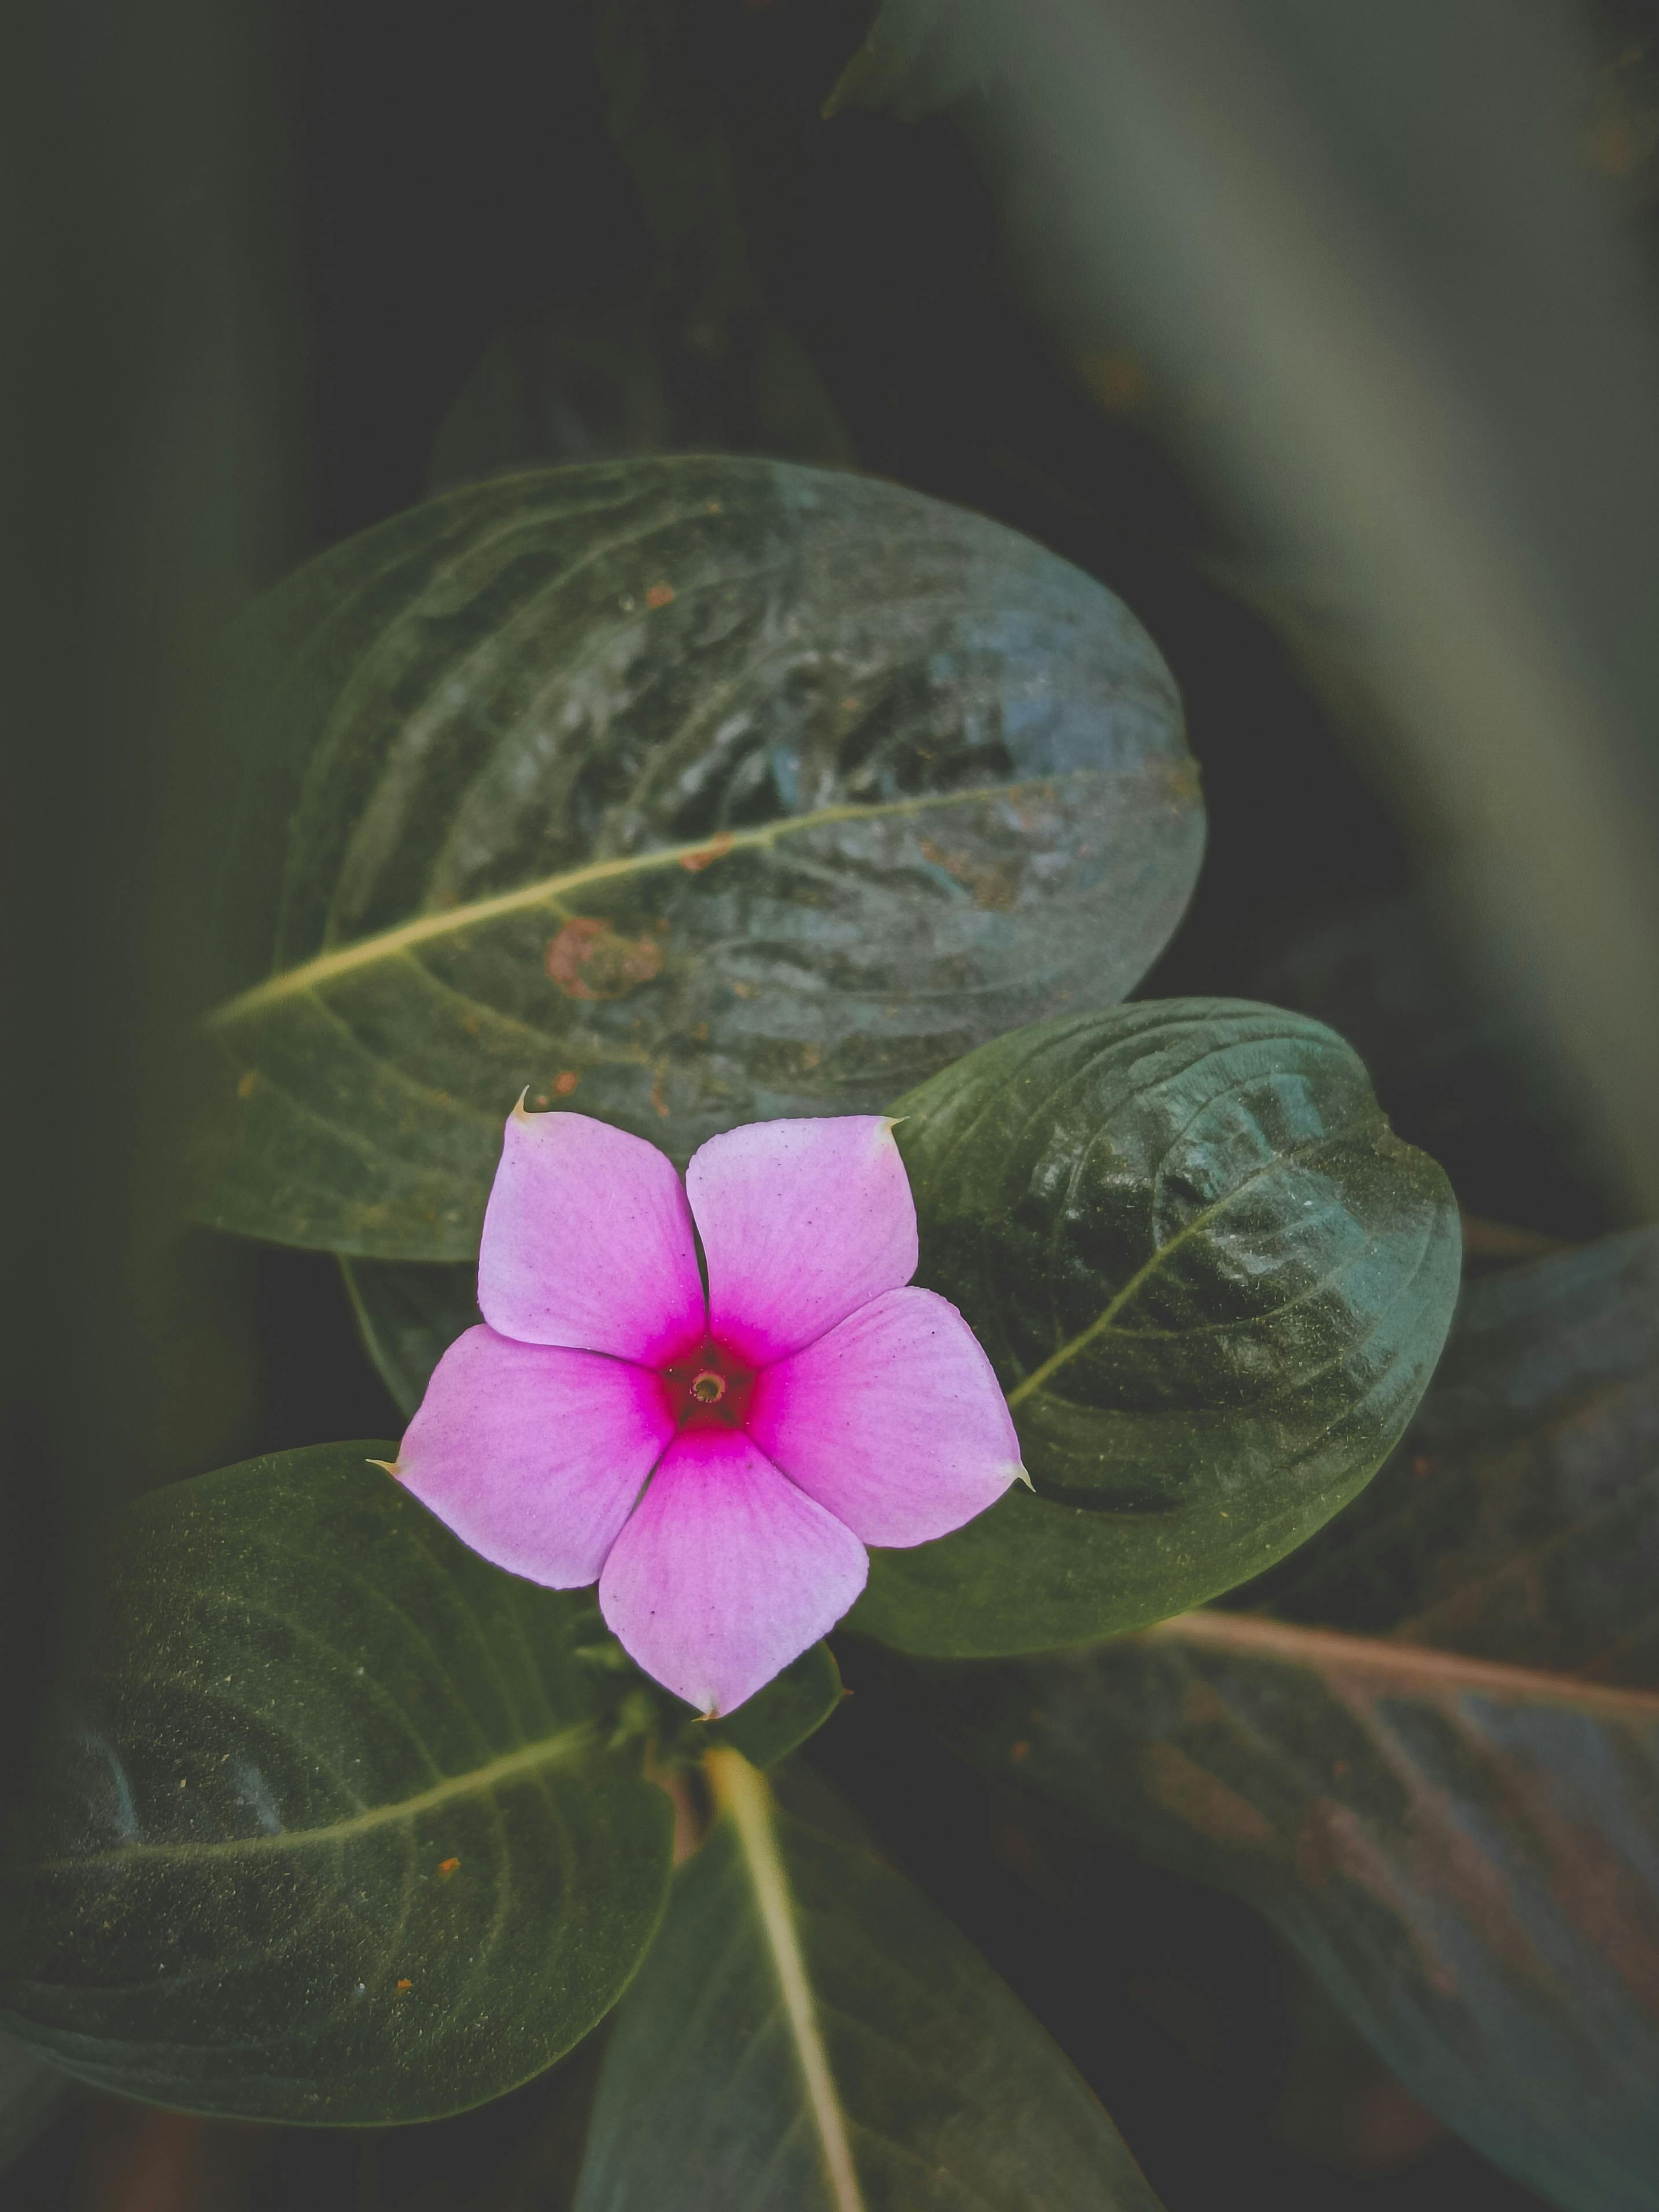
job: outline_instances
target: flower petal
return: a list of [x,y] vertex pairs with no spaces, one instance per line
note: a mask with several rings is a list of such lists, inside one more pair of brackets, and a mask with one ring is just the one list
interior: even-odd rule
[[916,1215],[907,1175],[886,1116],[772,1121],[742,1127],[709,1140],[692,1157],[686,1182],[708,1265],[711,1331],[735,1354],[758,1367],[809,1343],[874,1297],[908,1282],[918,1261]]
[[989,1360],[960,1311],[934,1292],[912,1287],[889,1292],[862,1307],[823,1337],[758,1376],[746,1425],[758,1446],[796,1484],[870,1545],[906,1547],[935,1539],[960,1527],[994,1503],[1020,1473],[1020,1447],[1011,1416]]
[[659,1376],[648,1370],[588,1352],[518,1343],[480,1325],[466,1332],[444,1353],[404,1438],[394,1472],[405,1486],[469,1546],[502,1568],[552,1588],[574,1588],[594,1583],[647,1477],[675,1432],[675,1418]]
[[705,1315],[690,1212],[674,1165],[653,1145],[585,1115],[565,1111],[525,1114],[521,1102],[506,1124],[502,1156],[487,1205],[480,1252],[478,1298],[484,1318],[498,1333],[525,1343],[582,1348],[658,1367],[703,1340]]
[[666,1453],[648,1490],[613,1547],[600,1581],[598,1601],[605,1620],[641,1668],[708,1717],[732,1711],[826,1632],[848,1609],[864,1587],[868,1565],[863,1547],[845,1526],[785,1479],[739,1430],[727,1428],[685,1431]]

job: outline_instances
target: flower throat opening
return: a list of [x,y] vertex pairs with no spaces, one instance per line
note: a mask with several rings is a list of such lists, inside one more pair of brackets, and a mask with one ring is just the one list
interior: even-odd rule
[[754,1372],[738,1364],[719,1344],[709,1339],[695,1353],[663,1370],[680,1427],[742,1426],[754,1382]]

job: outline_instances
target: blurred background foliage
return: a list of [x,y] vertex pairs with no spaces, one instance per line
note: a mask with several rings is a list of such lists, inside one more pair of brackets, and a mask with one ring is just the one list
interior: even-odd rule
[[[1317,1015],[1356,1045],[1397,1128],[1449,1169],[1477,1270],[1540,1256],[1650,1217],[1659,1185],[1659,431],[1652,283],[1659,264],[1659,7],[1630,0],[1020,0],[1020,7],[869,0],[19,0],[4,23],[7,805],[9,1471],[0,1504],[6,1771],[17,1771],[45,1686],[80,1630],[79,1539],[120,1496],[253,1453],[395,1428],[332,1261],[178,1229],[180,1044],[201,998],[200,706],[209,642],[225,617],[309,553],[437,489],[518,465],[713,447],[867,469],[1024,530],[1111,586],[1148,625],[1180,682],[1209,801],[1211,849],[1189,918],[1140,994],[1244,993]],[[814,1751],[1099,2087],[1171,2212],[1212,2204],[1244,2174],[1281,2206],[1511,2211],[1540,2201],[1449,2136],[1347,2026],[1263,1920],[914,1740],[875,1696],[852,1701]],[[75,2093],[9,2052],[0,2078],[4,2201],[21,2206],[524,2208],[566,2203],[598,2053],[586,2047],[538,2083],[451,2123],[355,2137],[204,2123]],[[1359,1627],[1396,1621],[1336,1560],[1329,1571]]]

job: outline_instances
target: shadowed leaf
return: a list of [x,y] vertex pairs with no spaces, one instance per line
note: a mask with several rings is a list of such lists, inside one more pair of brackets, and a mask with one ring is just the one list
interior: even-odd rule
[[[1019,1778],[1121,1843],[1244,1896],[1274,1919],[1411,2092],[1499,2164],[1572,2212],[1653,2212],[1659,2160],[1659,1581],[1652,1569],[1659,1468],[1659,1233],[1644,1231],[1471,1284],[1444,1361],[1403,1445],[1370,1490],[1305,1550],[1237,1598],[1297,1612],[1300,1624],[1235,1611],[1200,1613],[1100,1650],[1008,1668],[929,1673],[929,1708],[946,1735],[984,1765]],[[1302,1624],[1320,1619],[1358,1621],[1364,1636]]]
[[401,1412],[410,1419],[418,1408],[434,1366],[449,1344],[482,1319],[476,1306],[476,1262],[452,1265],[342,1259],[340,1263],[364,1346]]
[[245,1232],[384,1259],[470,1260],[507,1110],[524,1089],[651,1137],[682,1162],[707,1135],[751,1118],[876,1109],[906,1085],[1032,1012],[1120,999],[1162,945],[1188,896],[1203,822],[1172,682],[1143,630],[1105,588],[1008,530],[883,483],[769,462],[681,457],[530,473],[458,491],[396,518],[314,562],[254,610],[239,631],[223,743],[228,782],[218,943],[232,963],[227,998],[210,1014],[199,1159],[203,1218]]
[[601,2078],[576,2212],[1157,2212],[1157,2203],[1111,2124],[1058,2051],[966,1942],[910,1885],[864,1853],[776,1808],[765,1781],[730,1751],[711,1761],[723,1816],[703,1850],[678,1874],[664,1930],[618,2014]]
[[1659,1698],[1230,1613],[1193,1614],[1116,1646],[962,1675],[939,1688],[935,1716],[956,1743],[1151,1857],[1231,1890],[1266,1911],[1410,2090],[1496,2162],[1574,2212],[1652,2212],[1659,2145]]
[[913,1551],[878,1553],[853,1625],[910,1652],[967,1656],[1052,1648],[1166,1617],[1249,1577],[1301,1541],[1359,1489],[1396,1441],[1433,1369],[1450,1316],[1460,1261],[1457,1214],[1435,1163],[1394,1138],[1353,1054],[1323,1025],[1244,1002],[1174,1000],[1040,1024],[996,1041],[936,1077],[894,1108],[922,1226],[920,1280],[954,1301],[974,1327],[1008,1394],[1036,1495],[1020,1488],[956,1534]]
[[391,1447],[358,1443],[286,1454],[156,1492],[130,1511],[118,1536],[102,1642],[60,1720],[35,1796],[9,1841],[0,1993],[6,2024],[83,2079],[124,2094],[204,2112],[315,2122],[405,2122],[465,2109],[529,2079],[577,2041],[612,2004],[651,1937],[668,1879],[670,1807],[613,1732],[582,1644],[601,1634],[590,1593],[554,1594],[500,1572],[460,1545],[365,1456]]
[[1443,1362],[1402,1446],[1367,1491],[1305,1547],[1232,1601],[1312,1625],[1329,1623],[1413,1644],[1638,1686],[1659,1688],[1659,1231],[1634,1231],[1470,1284]]

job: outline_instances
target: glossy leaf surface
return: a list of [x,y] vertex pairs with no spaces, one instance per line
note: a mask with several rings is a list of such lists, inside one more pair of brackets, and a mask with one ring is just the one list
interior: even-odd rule
[[362,1443],[288,1453],[156,1492],[133,1510],[118,1537],[102,1644],[64,1716],[40,1790],[8,1851],[1,2002],[15,2032],[98,2087],[195,2110],[313,2122],[404,2122],[459,2110],[505,2091],[549,2065],[609,2008],[651,1939],[668,1883],[669,1801],[639,1776],[639,1745],[619,1745],[583,1643],[599,1632],[589,1593],[554,1594],[503,1574],[466,1550],[366,1457],[391,1448]]
[[[1307,1549],[1242,1597],[1298,1611],[1298,1624],[1240,1611],[1201,1613],[1115,1645],[1016,1668],[941,1672],[929,1683],[930,1711],[959,1744],[1144,1853],[1237,1892],[1275,1920],[1411,2092],[1492,2159],[1571,2212],[1653,2212],[1659,2166],[1659,1583],[1650,1569],[1659,1484],[1659,1234],[1647,1231],[1471,1284],[1442,1369],[1398,1454],[1369,1491]],[[1306,1624],[1355,1619],[1365,1635]]]
[[1254,1575],[1305,1539],[1365,1484],[1397,1440],[1432,1372],[1451,1317],[1459,1262],[1457,1218],[1450,1188],[1436,1164],[1393,1136],[1354,1054],[1323,1025],[1244,1002],[1172,1000],[1036,1024],[989,1044],[898,1103],[899,1138],[916,1194],[923,1244],[918,1280],[953,1299],[974,1327],[1008,1391],[1036,1495],[1020,1488],[954,1535],[911,1552],[878,1553],[853,1626],[916,1653],[972,1656],[1053,1648],[1165,1618]]
[[1035,1013],[1120,999],[1162,945],[1186,901],[1202,847],[1202,815],[1172,678],[1140,625],[1104,587],[1003,528],[881,482],[768,462],[675,457],[530,473],[462,489],[394,519],[312,562],[252,611],[239,632],[224,733],[224,897],[214,938],[228,957],[227,997],[209,1016],[200,1159],[203,1218],[242,1232],[384,1259],[471,1260],[506,1111],[524,1089],[651,1137],[682,1161],[708,1135],[747,1119],[872,1109],[974,1045]]
[[723,1815],[702,1851],[679,1872],[664,1930],[618,2014],[602,2075],[576,2212],[1156,2212],[1156,2201],[1112,2126],[1063,2056],[966,1942],[902,1877],[804,1821],[778,1812],[764,1780],[727,1752],[712,1762]]

